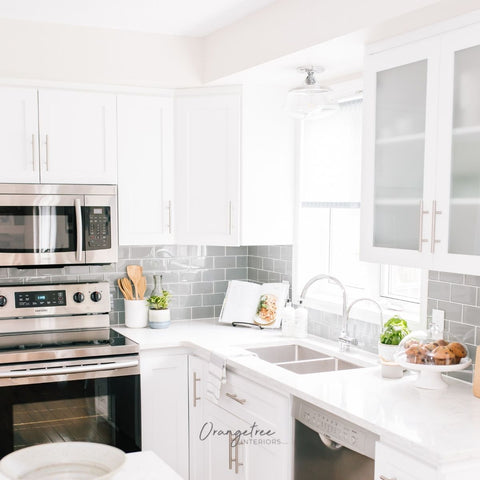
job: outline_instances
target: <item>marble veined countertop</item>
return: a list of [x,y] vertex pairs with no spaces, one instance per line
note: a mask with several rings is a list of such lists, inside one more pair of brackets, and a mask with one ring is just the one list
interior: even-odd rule
[[[387,379],[382,377],[376,356],[357,350],[347,353],[340,353],[336,343],[312,336],[302,339],[294,339],[281,336],[278,330],[261,330],[219,324],[214,320],[175,322],[166,330],[117,328],[120,332],[139,344],[141,349],[165,349],[165,353],[174,349],[198,355],[208,360],[211,351],[222,352],[227,358],[227,368],[274,390],[303,399],[379,435],[382,441],[397,447],[434,465],[480,459],[480,399],[473,396],[472,385],[447,377],[448,388],[443,390],[423,390],[415,387],[416,374],[407,374],[401,379]],[[239,348],[252,346],[295,343],[328,352],[366,367],[359,369],[300,375],[252,356],[238,356]]]

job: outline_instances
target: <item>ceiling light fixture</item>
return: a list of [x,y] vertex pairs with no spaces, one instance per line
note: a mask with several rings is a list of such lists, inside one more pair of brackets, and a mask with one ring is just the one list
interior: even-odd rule
[[320,66],[302,66],[297,68],[298,73],[306,73],[305,85],[289,90],[286,101],[286,108],[290,115],[296,118],[305,119],[314,119],[323,118],[335,112],[339,109],[339,103],[333,98],[331,90],[327,87],[319,85],[315,78],[315,74],[319,74],[324,72],[324,68]]

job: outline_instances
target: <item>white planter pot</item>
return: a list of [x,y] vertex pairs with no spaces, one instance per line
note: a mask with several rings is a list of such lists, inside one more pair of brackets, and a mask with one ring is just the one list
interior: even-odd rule
[[392,362],[394,361],[394,356],[397,351],[398,351],[399,347],[398,345],[391,345],[383,344],[379,342],[378,345],[378,351],[379,357],[383,358],[385,361]]
[[170,310],[168,309],[163,310],[149,309],[148,314],[149,326],[152,328],[167,328],[170,324]]
[[145,328],[148,324],[148,305],[145,300],[130,300],[124,299],[125,311],[125,326],[131,328]]

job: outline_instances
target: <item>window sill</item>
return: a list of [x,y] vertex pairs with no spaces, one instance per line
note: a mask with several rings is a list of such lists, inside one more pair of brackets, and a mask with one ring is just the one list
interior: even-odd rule
[[[392,302],[382,299],[374,299],[382,306],[383,312],[382,319],[383,323],[396,314],[407,321],[410,330],[420,329],[424,328],[420,318],[420,305],[407,302],[396,301],[394,302],[403,308],[400,310],[389,308],[386,304]],[[348,319],[358,320],[368,323],[376,324],[380,327],[380,314],[378,308],[369,302],[357,303],[352,309]],[[338,299],[328,300],[310,297],[305,300],[303,305],[308,308],[336,314],[342,316],[342,306]]]

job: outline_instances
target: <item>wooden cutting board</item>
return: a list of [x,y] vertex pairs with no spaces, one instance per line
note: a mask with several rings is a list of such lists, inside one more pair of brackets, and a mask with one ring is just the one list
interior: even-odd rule
[[473,390],[473,393],[475,396],[480,398],[480,346],[478,346],[476,352],[476,360],[474,368]]

